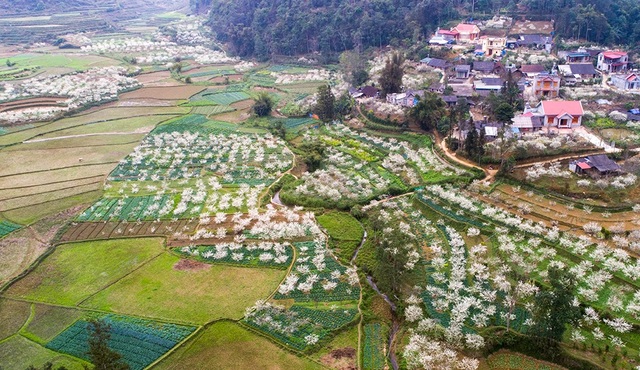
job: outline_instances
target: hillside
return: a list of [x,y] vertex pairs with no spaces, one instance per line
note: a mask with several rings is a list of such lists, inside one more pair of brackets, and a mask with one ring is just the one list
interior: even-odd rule
[[328,53],[374,46],[382,46],[406,40],[414,42],[428,37],[437,27],[446,25],[448,21],[457,21],[467,18],[488,18],[500,12],[518,18],[522,17],[556,21],[556,35],[565,38],[578,38],[602,44],[621,44],[637,48],[640,41],[640,4],[634,0],[572,0],[560,2],[553,2],[542,0],[499,0],[487,1],[465,0],[437,0],[433,1],[405,0],[392,1],[388,0],[341,1],[331,0],[239,0],[207,0],[197,1],[191,0],[192,7],[201,9],[204,4],[211,3],[210,24],[218,34],[218,38],[229,45],[231,51],[240,56],[252,56],[263,58],[280,55],[295,55],[316,52]]
[[129,9],[132,10],[141,10],[148,6],[159,8],[169,8],[174,9],[186,5],[186,0],[168,2],[157,0],[144,1],[136,0],[15,0],[0,2],[0,16],[17,14],[28,15],[35,14],[40,15],[56,13],[57,14],[74,11],[111,13]]

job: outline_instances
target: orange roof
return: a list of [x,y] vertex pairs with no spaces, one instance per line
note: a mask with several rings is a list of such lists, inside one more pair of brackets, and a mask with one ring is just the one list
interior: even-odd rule
[[550,116],[558,116],[567,113],[573,116],[583,116],[584,112],[582,105],[580,101],[542,101],[541,104],[545,115]]
[[626,52],[618,51],[607,51],[603,53],[604,57],[608,59],[617,59],[627,55],[627,53]]
[[478,32],[479,30],[476,25],[460,23],[453,29],[456,30],[459,32],[465,32],[469,33]]

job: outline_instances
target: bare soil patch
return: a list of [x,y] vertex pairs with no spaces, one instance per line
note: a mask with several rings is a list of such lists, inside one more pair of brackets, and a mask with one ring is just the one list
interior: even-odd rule
[[513,34],[544,34],[549,35],[553,30],[553,23],[550,21],[530,21],[526,20],[524,21],[517,21],[512,29],[510,33]]
[[146,87],[127,93],[121,95],[120,100],[143,99],[175,100],[184,100],[204,90],[205,87],[186,85],[185,86],[163,87]]
[[182,259],[175,264],[174,264],[173,268],[178,271],[198,271],[210,269],[211,265],[204,263],[192,260],[186,259]]
[[154,72],[150,73],[142,74],[136,77],[138,81],[145,85],[155,83],[171,78],[171,73],[168,71],[161,71],[159,72]]
[[325,355],[321,358],[321,362],[328,367],[333,369],[344,370],[356,370],[357,366],[355,360],[356,354],[356,350],[350,347],[344,347],[346,348],[336,349],[332,350],[329,354]]
[[235,75],[219,76],[209,79],[210,82],[218,84],[221,83],[225,83],[227,80],[231,82],[237,82],[242,81],[244,76],[240,74],[233,74]]

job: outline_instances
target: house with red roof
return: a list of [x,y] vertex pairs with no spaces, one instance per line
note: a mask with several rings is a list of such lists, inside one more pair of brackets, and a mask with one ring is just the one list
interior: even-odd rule
[[615,73],[622,72],[627,70],[627,66],[629,61],[627,53],[622,51],[604,51],[599,54],[597,62],[597,68],[602,71],[609,73]]
[[619,89],[624,90],[640,90],[640,75],[633,73],[629,74],[616,74],[611,76],[611,84]]
[[543,126],[547,128],[547,130],[551,128],[564,129],[569,129],[581,126],[582,119],[584,112],[582,105],[580,101],[542,101],[536,108],[534,115],[542,117]]
[[474,41],[479,38],[480,34],[480,30],[478,25],[461,23],[450,30],[458,33],[456,40],[462,42],[470,42]]

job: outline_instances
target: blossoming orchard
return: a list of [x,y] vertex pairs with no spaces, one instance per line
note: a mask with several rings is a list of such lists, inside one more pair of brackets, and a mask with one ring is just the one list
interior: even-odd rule
[[[632,111],[624,113],[619,102],[612,113],[585,111],[579,128],[516,129],[516,123],[543,118],[535,108],[510,122],[492,122],[492,99],[503,99],[504,90],[485,99],[475,90],[462,99],[467,78],[417,59],[420,49],[399,60],[398,91],[386,91],[396,49],[368,50],[368,61],[349,52],[337,57],[280,55],[280,49],[261,50],[274,35],[253,35],[251,49],[231,48],[232,40],[213,41],[219,33],[202,17],[167,10],[144,19],[130,20],[105,34],[90,30],[61,35],[55,45],[36,43],[10,51],[0,73],[0,197],[0,368],[35,368],[47,363],[78,370],[91,361],[91,332],[109,326],[108,344],[131,369],[199,368],[205,363],[218,368],[447,369],[640,369],[640,162],[635,144],[640,128]],[[36,30],[64,16],[6,19],[0,14],[0,23],[35,22]],[[556,57],[536,55],[504,57],[511,61],[554,62]],[[275,60],[240,58],[260,50]],[[249,26],[234,28],[230,39],[251,33]],[[447,45],[439,55],[447,55],[467,46]]]

